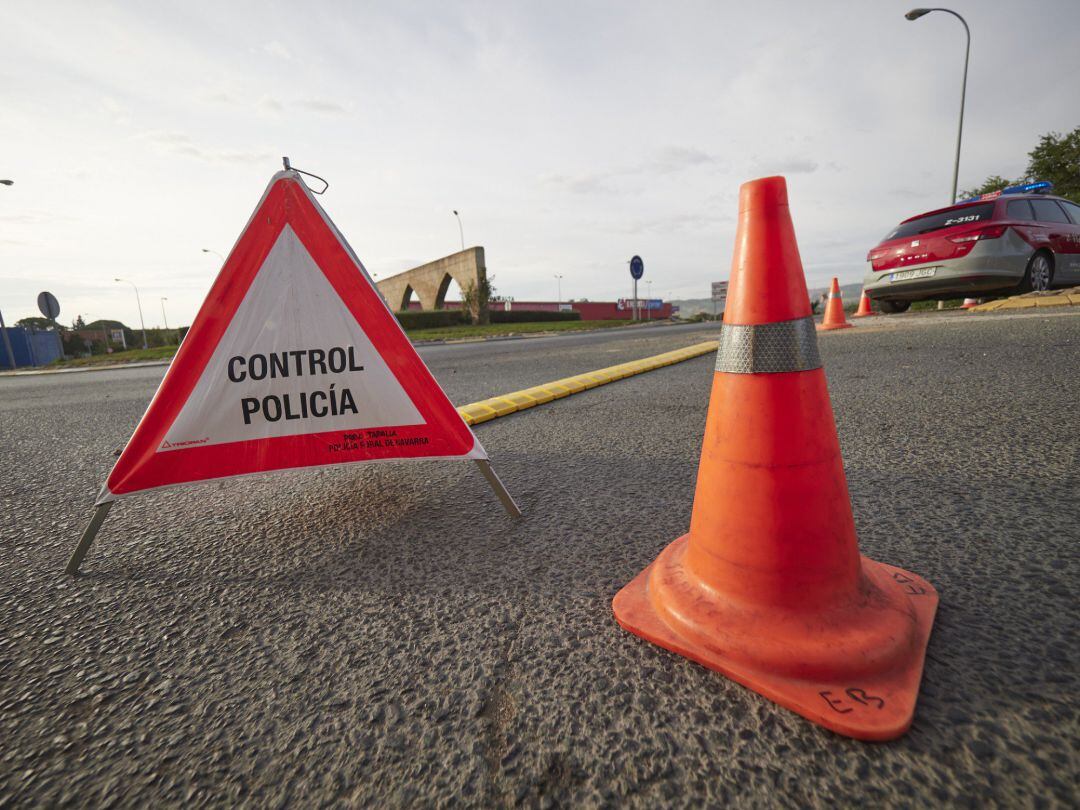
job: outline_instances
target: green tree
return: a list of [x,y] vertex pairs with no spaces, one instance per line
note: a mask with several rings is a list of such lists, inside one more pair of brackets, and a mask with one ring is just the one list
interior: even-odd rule
[[1045,180],[1053,183],[1053,194],[1080,201],[1080,125],[1072,131],[1063,135],[1055,132],[1044,134],[1035,148],[1028,153],[1029,160],[1024,177],[1012,181],[997,175],[990,176],[978,187],[960,192],[958,200],[998,190],[1010,185]]
[[27,327],[42,330],[55,328],[58,324],[47,318],[35,316],[20,319],[16,322],[15,326]]
[[1039,143],[1029,154],[1030,161],[1027,170],[1027,175],[1033,180],[1049,180],[1054,184],[1053,193],[1075,200],[1080,199],[1080,125],[1067,134],[1049,133],[1042,136]]
[[73,322],[73,329],[79,330],[86,328],[85,321],[81,315],[77,315]]
[[1016,184],[1021,181],[1010,180],[998,175],[992,175],[985,180],[982,184],[972,189],[961,190],[958,194],[957,200],[962,200],[1001,190],[1008,186]]
[[495,295],[495,289],[489,277],[485,274],[478,285],[471,280],[462,292],[462,309],[468,313],[472,324],[489,324],[489,302]]
[[71,357],[78,357],[87,355],[87,348],[84,339],[79,337],[74,331],[61,332],[62,349],[65,355]]

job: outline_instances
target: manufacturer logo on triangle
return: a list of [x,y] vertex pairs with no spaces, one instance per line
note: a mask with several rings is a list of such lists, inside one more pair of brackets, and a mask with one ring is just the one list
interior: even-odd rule
[[294,468],[395,459],[450,458],[487,459],[486,453],[424,364],[353,251],[294,171],[276,173],[211,289],[151,403],[103,487],[98,504],[146,490],[207,480]]

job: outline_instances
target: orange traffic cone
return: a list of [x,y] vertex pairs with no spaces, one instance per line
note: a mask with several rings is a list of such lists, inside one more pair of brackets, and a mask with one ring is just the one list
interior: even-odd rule
[[857,318],[877,315],[877,313],[873,311],[870,300],[864,288],[861,294],[859,305],[857,310],[853,316]]
[[965,298],[961,307],[963,309],[970,309],[978,305],[978,299],[970,298]]
[[838,283],[838,279],[834,276],[831,286],[824,314],[823,322],[816,328],[820,330],[828,330],[849,328],[853,325],[847,321],[844,313],[842,295]]
[[671,543],[655,561],[617,594],[612,604],[617,621],[632,633],[720,672],[809,719],[842,734],[869,740],[894,739],[910,728],[938,597],[932,586],[914,574],[860,556],[832,411],[782,176],[750,181],[741,187],[738,231],[689,533]]

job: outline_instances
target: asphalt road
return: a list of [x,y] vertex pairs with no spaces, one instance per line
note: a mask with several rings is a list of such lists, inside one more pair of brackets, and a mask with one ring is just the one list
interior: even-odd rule
[[[863,553],[925,575],[942,595],[914,727],[898,742],[870,745],[831,734],[722,677],[622,632],[611,615],[610,598],[688,526],[713,360],[706,356],[482,425],[478,434],[527,517],[511,523],[471,464],[435,462],[296,472],[191,487],[122,501],[113,510],[76,581],[60,574],[101,482],[164,372],[160,368],[0,379],[0,560],[0,805],[427,806],[746,806],[921,805],[1076,806],[1080,769],[1076,590],[1080,525],[1080,314],[903,316],[820,337]],[[462,403],[710,338],[712,328],[680,328],[424,348],[423,355],[454,401]]]

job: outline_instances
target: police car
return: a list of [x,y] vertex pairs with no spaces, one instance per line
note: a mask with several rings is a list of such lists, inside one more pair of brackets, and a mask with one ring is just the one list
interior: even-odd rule
[[914,301],[963,297],[972,297],[1080,285],[1080,205],[1050,194],[1051,184],[1045,181],[1010,187],[904,220],[870,251],[864,286],[867,294],[883,313],[904,312]]

